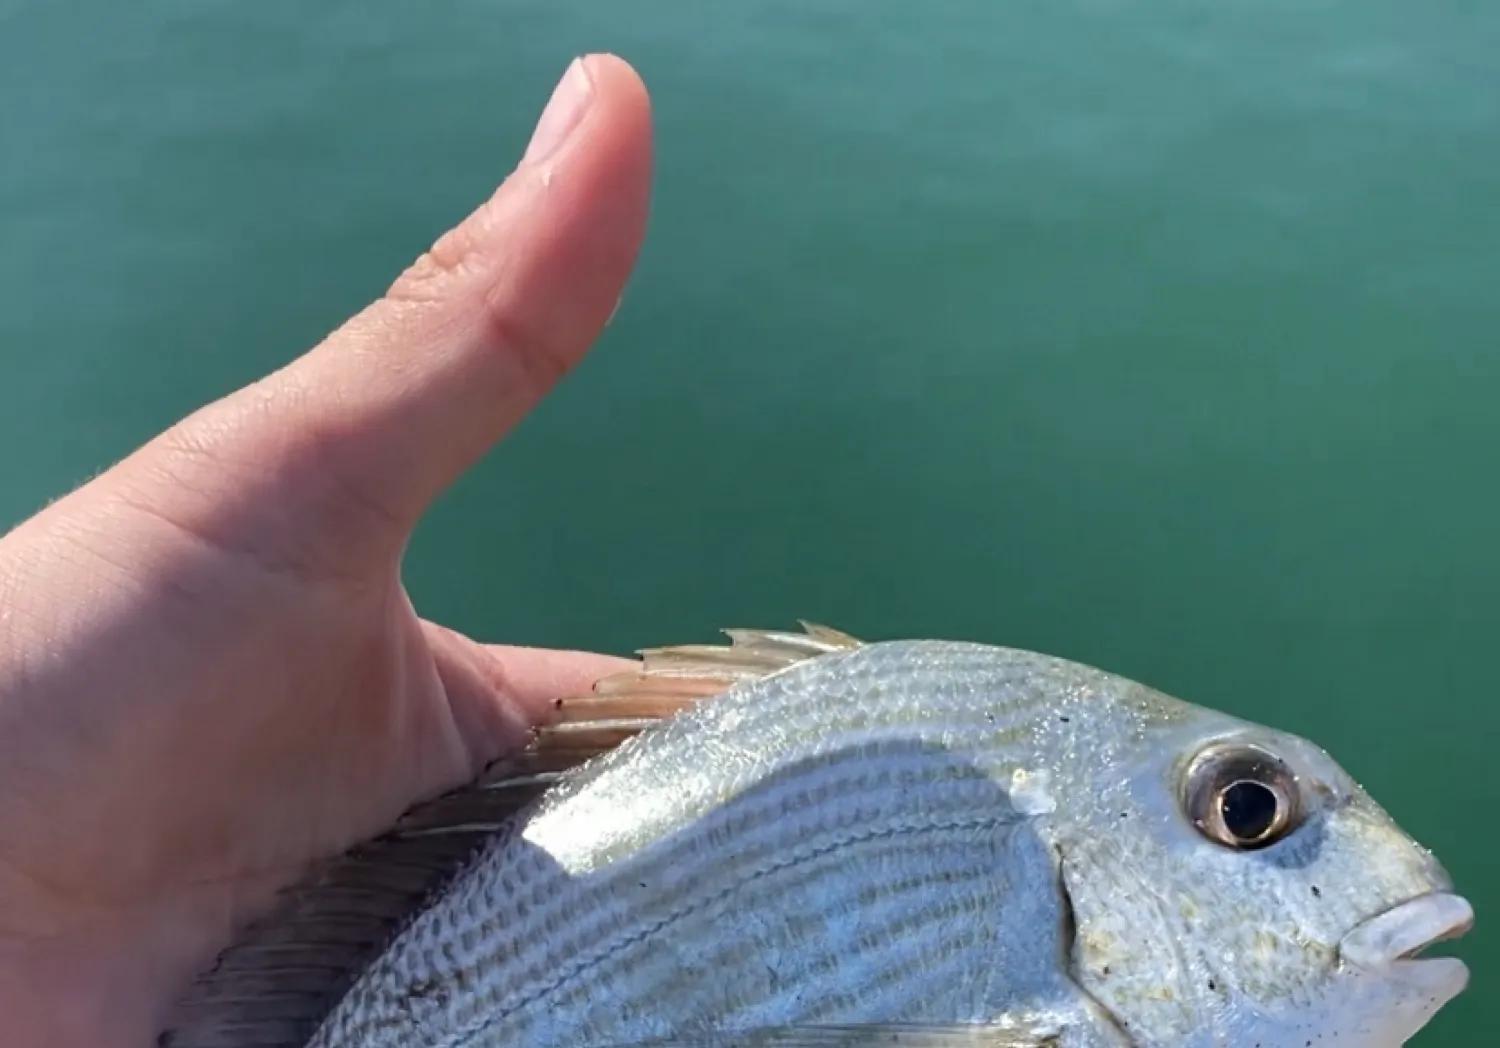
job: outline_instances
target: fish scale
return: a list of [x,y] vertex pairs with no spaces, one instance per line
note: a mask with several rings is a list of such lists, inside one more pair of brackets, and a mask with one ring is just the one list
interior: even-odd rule
[[[772,761],[757,754],[703,777],[697,794],[671,788],[683,768],[670,729],[617,753],[627,772],[612,777],[606,764],[553,798],[520,837],[481,859],[444,908],[436,908],[407,934],[407,946],[430,961],[440,944],[462,934],[446,914],[478,909],[488,915],[482,941],[521,944],[515,957],[499,952],[461,958],[451,971],[423,970],[423,985],[469,969],[486,973],[443,1019],[458,1031],[482,1021],[494,1043],[575,1044],[578,1037],[629,1042],[671,1032],[648,1024],[587,1025],[560,1017],[548,988],[587,974],[592,991],[609,997],[614,971],[651,964],[641,956],[674,939],[708,934],[703,921],[664,935],[667,925],[648,905],[608,906],[616,885],[638,878],[650,884],[665,872],[707,894],[730,894],[757,868],[755,846],[785,852],[778,869],[794,872],[799,855],[837,850],[851,868],[862,862],[859,846],[887,834],[916,834],[931,817],[909,815],[914,807],[953,813],[975,807],[972,827],[996,826],[996,807],[1007,800],[991,779],[982,778],[983,798],[967,799],[976,789],[954,789],[955,766],[942,750],[893,763],[878,752],[892,722],[903,725],[903,740],[941,742],[973,737],[992,722],[963,701],[974,689],[962,685],[977,669],[964,664],[968,646],[942,646],[960,657],[958,674],[949,672],[938,689],[930,681],[933,652],[898,644],[846,669],[847,656],[838,656],[772,677],[675,724],[677,731],[704,733],[727,752],[736,750],[735,737],[710,734],[728,721],[732,730],[753,738],[758,724],[775,723],[782,733]],[[639,835],[614,842],[589,831],[591,808],[629,794],[624,813],[641,804],[656,811],[673,830],[701,819],[710,822],[693,839],[713,829],[709,808],[751,783],[773,782],[763,795],[718,811],[721,818],[733,820],[740,849],[673,847],[651,838],[660,855],[620,864],[621,852],[640,843]],[[512,863],[527,874],[549,876],[538,864],[515,858],[528,842],[555,858],[564,853],[573,860],[553,876],[571,878],[609,862],[607,878],[571,882],[546,911],[518,919],[508,898],[529,888],[522,880],[492,893]],[[335,1038],[376,1048],[407,1035],[395,1015],[411,1006],[394,992],[367,1001],[364,1015]],[[927,774],[908,778],[889,812],[855,809],[900,770],[923,769]],[[821,793],[827,798],[808,807],[806,819],[783,822],[800,798]],[[986,677],[1002,687],[1017,667],[991,661]],[[371,972],[372,986],[388,976],[395,987],[411,980],[395,968]],[[600,935],[601,915],[612,936],[580,957],[576,947]],[[586,858],[574,857],[575,834],[581,826],[593,851]],[[800,948],[802,941],[764,942],[767,955]],[[1010,746],[990,751],[1009,768],[1019,756]],[[1018,725],[1005,724],[988,739],[1019,738]],[[846,869],[831,882],[843,891],[858,883]],[[776,781],[778,769],[805,760],[795,775]],[[681,902],[677,924],[702,906]],[[779,1018],[811,1019],[810,1015],[786,1011],[794,1002],[788,999]],[[590,898],[602,898],[601,914],[587,911]],[[632,999],[650,1000],[645,986],[633,988]],[[523,1013],[515,1030],[505,1026],[511,1012]],[[610,970],[597,970],[595,957],[611,958]],[[954,1018],[950,1010],[911,1018]],[[846,831],[851,819],[864,828],[857,836]],[[604,797],[592,796],[590,786],[601,783]],[[836,993],[843,987],[819,985],[815,990]],[[1016,707],[1039,709],[1039,703],[1015,702]],[[549,846],[559,836],[569,838],[563,846]],[[895,711],[884,720],[871,711]],[[679,995],[687,980],[678,972]]]
[[[1396,1048],[1467,982],[1446,960],[1385,961],[1351,978],[1338,944],[1373,941],[1375,921],[1453,922],[1462,909],[1443,870],[1316,746],[1093,668],[1036,653],[952,640],[866,643],[820,626],[801,634],[731,630],[729,645],[649,649],[639,670],[601,681],[592,695],[566,701],[530,748],[477,783],[414,813],[364,852],[336,859],[234,948],[188,994],[164,1043],[186,1048],[590,1048],[754,1044],[772,1048],[981,1045],[991,1048],[1301,1048],[1310,1030],[1329,1048]],[[1282,838],[1265,847],[1235,844],[1187,773],[1198,766],[1234,768],[1261,768],[1286,820]],[[347,979],[325,986],[262,979],[293,964],[269,946],[304,943],[311,956],[339,957],[325,914],[359,912],[358,884],[377,893],[366,936],[341,931]],[[442,883],[402,884],[386,875],[408,860],[452,872]],[[1303,948],[1276,931],[1273,951],[1243,950],[1247,930],[1297,928]]]

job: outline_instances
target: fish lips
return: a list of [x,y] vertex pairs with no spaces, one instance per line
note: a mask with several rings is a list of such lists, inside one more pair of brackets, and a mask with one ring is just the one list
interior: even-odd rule
[[1469,971],[1463,961],[1452,957],[1419,957],[1420,952],[1438,942],[1460,938],[1472,928],[1474,919],[1472,905],[1456,894],[1437,892],[1423,895],[1400,904],[1358,925],[1339,942],[1339,954],[1345,965],[1363,972],[1421,984],[1426,991],[1452,997],[1462,991],[1468,983]]

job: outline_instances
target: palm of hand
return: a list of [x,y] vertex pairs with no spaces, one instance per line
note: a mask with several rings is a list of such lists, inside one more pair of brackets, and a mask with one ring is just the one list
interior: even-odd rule
[[418,618],[400,582],[400,553],[427,503],[513,425],[585,349],[613,311],[641,238],[649,184],[649,117],[639,81],[618,61],[590,59],[587,103],[552,147],[530,156],[501,192],[398,281],[386,297],[293,366],[197,414],[0,540],[0,997],[0,1007],[23,1044],[143,1044],[175,990],[305,866],[379,830],[416,801],[457,784],[521,739],[555,696],[586,686],[616,663],[602,656],[482,645]]

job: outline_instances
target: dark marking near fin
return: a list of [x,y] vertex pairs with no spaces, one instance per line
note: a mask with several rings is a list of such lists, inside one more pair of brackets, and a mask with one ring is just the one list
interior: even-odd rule
[[599,680],[591,694],[558,701],[553,723],[536,730],[527,748],[490,766],[477,780],[409,810],[387,831],[319,865],[278,897],[270,912],[253,922],[180,999],[157,1043],[162,1048],[302,1048],[359,976],[414,917],[439,895],[490,840],[559,779],[655,723],[700,700],[824,654],[861,647],[861,642],[834,629],[803,623],[805,633],[729,630],[730,645],[669,647],[641,651],[641,667]]

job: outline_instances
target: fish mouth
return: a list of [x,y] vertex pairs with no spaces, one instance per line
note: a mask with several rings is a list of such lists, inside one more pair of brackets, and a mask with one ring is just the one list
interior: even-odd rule
[[1341,940],[1338,953],[1346,964],[1367,972],[1386,972],[1423,968],[1425,973],[1461,985],[1467,982],[1468,970],[1462,961],[1451,957],[1421,957],[1422,952],[1438,943],[1461,938],[1472,929],[1474,918],[1472,906],[1467,900],[1455,894],[1435,892],[1406,901],[1358,925]]

